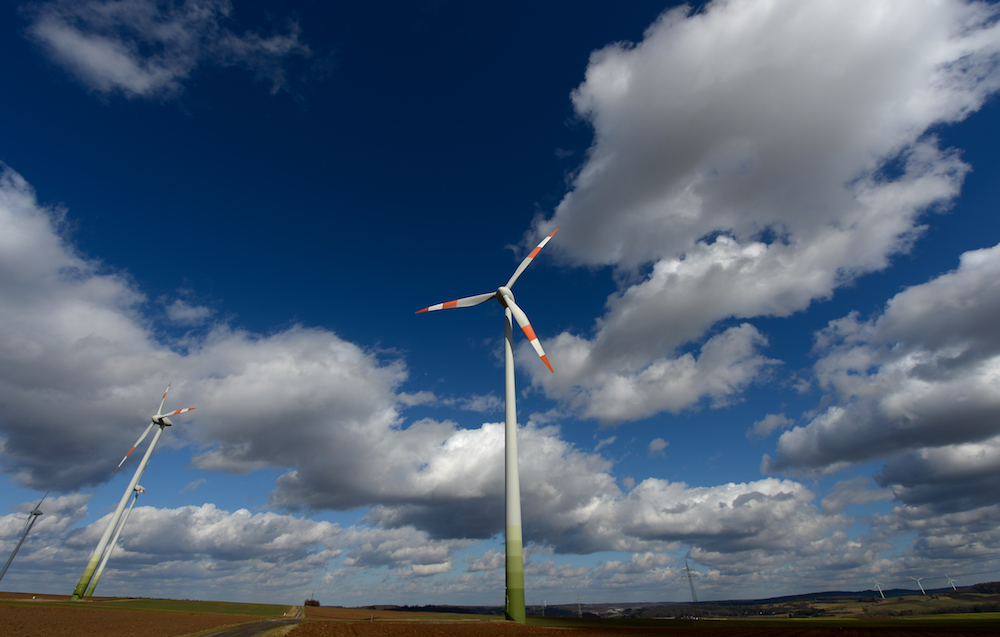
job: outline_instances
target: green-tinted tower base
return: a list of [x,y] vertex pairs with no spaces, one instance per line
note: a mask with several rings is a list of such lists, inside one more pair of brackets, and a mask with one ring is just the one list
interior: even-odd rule
[[98,566],[102,556],[99,552],[95,551],[92,555],[90,560],[87,565],[84,572],[70,599],[76,601],[83,598],[86,590]]
[[522,545],[521,526],[507,526],[506,531],[506,604],[505,613],[506,619],[524,624],[526,620]]

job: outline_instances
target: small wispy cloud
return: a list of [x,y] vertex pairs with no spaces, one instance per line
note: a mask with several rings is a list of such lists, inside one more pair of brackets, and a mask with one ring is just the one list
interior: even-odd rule
[[595,453],[601,449],[612,444],[616,441],[616,436],[611,436],[611,437],[600,440],[594,449]]
[[195,305],[190,304],[183,300],[178,299],[166,307],[166,313],[169,320],[176,324],[184,326],[195,326],[203,324],[214,314],[214,310],[205,306]]
[[32,6],[29,12],[32,21],[27,30],[31,37],[41,45],[46,55],[89,88],[101,94],[119,93],[130,99],[170,96],[180,92],[183,84],[200,66],[240,66],[252,72],[257,79],[270,83],[272,95],[286,86],[285,64],[290,56],[311,57],[310,48],[300,40],[300,28],[296,22],[290,21],[285,32],[264,37],[254,32],[238,34],[227,27],[233,7],[227,0],[188,0],[177,3],[163,3],[152,0],[132,0],[125,2],[105,0],[74,1],[59,0]]
[[747,438],[753,440],[759,440],[765,438],[778,429],[785,429],[792,425],[794,421],[786,417],[784,413],[779,414],[768,414],[762,419],[753,423],[746,433]]
[[500,411],[503,407],[503,401],[493,393],[485,395],[475,395],[458,400],[457,406],[463,410],[481,413],[492,413]]
[[653,458],[657,456],[661,456],[665,457],[664,449],[669,445],[669,442],[661,438],[655,438],[648,444],[648,457]]
[[197,489],[202,485],[207,483],[207,479],[201,478],[191,482],[178,493],[182,494],[192,492]]

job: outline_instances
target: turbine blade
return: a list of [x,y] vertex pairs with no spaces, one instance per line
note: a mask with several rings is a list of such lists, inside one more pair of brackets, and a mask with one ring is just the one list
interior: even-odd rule
[[165,401],[166,396],[172,383],[172,381],[170,381],[167,388],[164,393],[159,407],[157,413],[157,415],[162,415],[162,407]]
[[414,313],[420,313],[445,309],[450,309],[458,307],[469,307],[477,305],[496,297],[496,292],[491,292],[463,298],[435,305],[419,310]]
[[521,263],[510,278],[506,285],[507,288],[512,287],[514,283],[525,269],[539,252],[559,229],[557,228],[541,241],[536,247]]
[[49,493],[50,493],[51,489],[45,493],[39,502],[33,510],[38,510],[40,506]]
[[194,410],[197,408],[185,408],[183,409],[175,410],[175,411],[167,413],[168,414],[161,414],[164,416],[170,416]]
[[125,455],[119,464],[114,471],[112,477],[116,474],[117,470],[122,466],[132,452],[142,441],[148,434],[154,424],[151,422],[147,427],[143,434],[139,438]]
[[539,341],[524,312],[519,308],[511,297],[505,295],[505,300],[507,305],[511,310],[514,317],[532,346],[550,371],[554,373],[554,370],[549,362]]

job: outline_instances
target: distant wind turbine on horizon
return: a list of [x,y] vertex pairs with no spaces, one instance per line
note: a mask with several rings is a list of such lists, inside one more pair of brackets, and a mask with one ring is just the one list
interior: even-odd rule
[[956,586],[955,585],[955,580],[951,578],[946,573],[946,578],[948,582],[948,584],[954,589],[952,590],[957,590]]
[[880,594],[882,599],[885,599],[885,596],[880,584],[874,577],[870,577],[875,584]]
[[525,269],[558,230],[547,235],[520,264],[505,285],[499,287],[496,291],[463,298],[427,307],[416,312],[421,313],[446,309],[470,307],[495,299],[505,310],[505,498],[506,614],[507,618],[522,624],[526,622],[519,478],[517,455],[517,432],[513,354],[513,338],[512,319],[516,320],[535,351],[550,371],[554,371],[526,315],[515,302],[511,288]]
[[151,418],[151,422],[146,429],[119,464],[114,473],[120,468],[130,454],[142,441],[154,426],[159,426],[123,495],[87,565],[81,578],[72,594],[71,599],[75,601],[83,598],[98,566],[103,557],[113,533],[118,527],[128,500],[133,493],[146,467],[164,428],[173,425],[168,416],[173,416],[193,410],[196,408],[186,408],[173,411],[163,414],[162,408],[172,383],[168,383],[157,412]]
[[695,587],[693,581],[693,577],[695,573],[689,566],[687,560],[685,560],[685,566],[684,571],[686,575],[689,582],[691,595],[692,597],[692,602],[696,604],[698,603]]
[[926,596],[926,593],[922,586],[921,581],[923,577],[919,578],[915,578],[911,576],[909,578],[917,582],[922,594]]
[[31,529],[37,520],[43,513],[40,509],[41,505],[48,493],[46,493],[33,510],[29,512],[28,517],[25,521],[25,528],[19,540],[0,573],[0,579],[1,581]]

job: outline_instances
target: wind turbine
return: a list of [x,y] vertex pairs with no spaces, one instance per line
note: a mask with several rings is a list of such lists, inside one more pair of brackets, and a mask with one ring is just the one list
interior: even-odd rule
[[526,315],[518,306],[510,289],[525,269],[558,230],[558,228],[542,240],[536,247],[519,265],[507,283],[493,292],[476,295],[430,306],[415,312],[420,313],[462,307],[470,307],[495,299],[505,308],[505,499],[506,615],[508,619],[524,624],[526,620],[524,597],[524,585],[520,499],[517,453],[515,389],[512,340],[513,336],[512,317],[518,324],[534,349],[550,371],[554,371]]
[[145,489],[140,485],[136,485],[133,498],[125,512],[120,523],[117,528],[114,535],[109,544],[86,592],[87,597],[91,597],[104,571],[108,561],[126,524],[132,510],[140,494],[145,493]]
[[886,599],[880,585],[880,583],[873,577],[871,577],[872,581],[876,583],[875,584],[880,594],[882,599]]
[[25,529],[20,539],[8,559],[0,573],[0,581],[2,579],[24,541],[26,537],[37,520],[43,513],[39,508],[42,502],[48,494],[47,492],[32,511],[30,511],[28,517],[25,521]]
[[693,576],[694,572],[689,566],[687,560],[685,560],[685,567],[684,571],[689,581],[692,599],[693,603],[697,604],[698,601],[693,581]]
[[952,586],[953,590],[958,590],[955,586],[955,581],[946,574],[946,580],[947,578],[949,584]]
[[912,579],[917,582],[922,594],[926,596],[926,593],[922,586],[921,581],[923,577],[919,578],[915,578],[911,576],[908,578]]
[[118,525],[129,498],[133,493],[142,474],[165,427],[174,425],[167,416],[172,416],[196,409],[188,407],[163,414],[162,409],[167,394],[172,383],[170,383],[162,398],[157,413],[152,416],[150,424],[119,464],[119,469],[128,456],[142,441],[154,425],[159,427],[148,447],[121,499],[87,565],[71,597],[72,600],[80,600],[83,596],[107,547],[112,534]]

